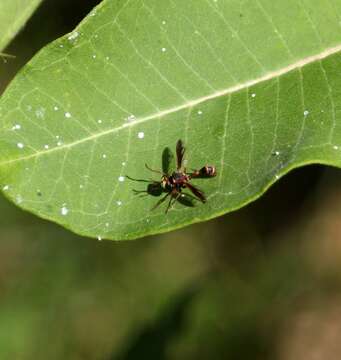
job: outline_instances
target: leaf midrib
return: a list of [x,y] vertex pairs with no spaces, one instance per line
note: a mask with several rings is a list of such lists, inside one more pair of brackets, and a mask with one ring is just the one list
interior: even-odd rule
[[234,85],[226,89],[224,89],[194,100],[188,101],[180,105],[140,118],[136,118],[136,120],[132,122],[127,122],[118,127],[99,132],[76,141],[53,148],[41,151],[28,155],[0,162],[0,166],[5,166],[12,163],[28,160],[37,157],[46,155],[58,151],[62,151],[73,147],[88,141],[94,140],[107,135],[118,132],[127,128],[135,126],[156,118],[160,118],[179,111],[190,108],[210,100],[234,93],[258,84],[281,76],[292,71],[303,67],[313,62],[322,60],[332,55],[341,51],[341,44],[336,46],[329,48],[318,54],[312,55],[291,64],[285,67],[268,73],[258,78],[242,83]]

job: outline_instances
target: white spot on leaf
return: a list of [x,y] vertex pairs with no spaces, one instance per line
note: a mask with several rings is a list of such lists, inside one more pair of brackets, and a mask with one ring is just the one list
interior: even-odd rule
[[41,107],[42,108],[38,108],[35,112],[36,117],[42,119],[45,117],[45,110],[46,112],[45,108]]
[[68,40],[72,41],[76,39],[79,35],[80,34],[76,31],[75,31],[70,35],[68,36]]
[[16,198],[16,202],[17,204],[21,204],[23,200],[22,196],[21,195],[17,195]]
[[145,135],[144,132],[139,132],[137,136],[138,136],[139,139],[143,139]]
[[61,215],[66,216],[68,214],[69,210],[67,207],[63,206],[61,209]]
[[135,121],[136,119],[135,115],[131,114],[133,115],[129,115],[126,119],[126,121],[131,122]]

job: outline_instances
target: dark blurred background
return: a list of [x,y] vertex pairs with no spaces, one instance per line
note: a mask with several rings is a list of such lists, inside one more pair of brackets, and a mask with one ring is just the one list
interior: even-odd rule
[[[341,204],[341,171],[318,166],[310,166],[292,172],[277,183],[258,201],[236,212],[211,221],[166,234],[128,242],[99,241],[74,235],[60,227],[23,212],[0,197],[0,359],[101,359],[105,360],[166,359],[249,359],[257,360],[339,359],[341,355]],[[23,30],[4,52],[15,55],[15,59],[0,60],[0,93],[24,64],[44,45],[71,30],[99,1],[91,0],[45,0]]]

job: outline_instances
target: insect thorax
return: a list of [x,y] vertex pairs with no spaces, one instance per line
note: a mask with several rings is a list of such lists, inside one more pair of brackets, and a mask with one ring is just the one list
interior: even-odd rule
[[166,190],[170,190],[172,186],[171,185],[169,178],[169,177],[164,175],[163,177],[162,175],[161,181],[160,183],[162,188]]

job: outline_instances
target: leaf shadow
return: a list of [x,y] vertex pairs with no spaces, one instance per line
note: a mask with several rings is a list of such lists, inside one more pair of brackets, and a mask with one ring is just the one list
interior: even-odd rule
[[181,291],[172,298],[167,304],[156,319],[151,323],[137,330],[129,336],[124,346],[118,353],[114,353],[109,356],[107,360],[121,360],[152,359],[165,360],[168,358],[167,353],[169,346],[175,338],[186,331],[188,325],[187,316],[194,302],[201,293],[203,284],[200,282],[192,284],[187,288]]

